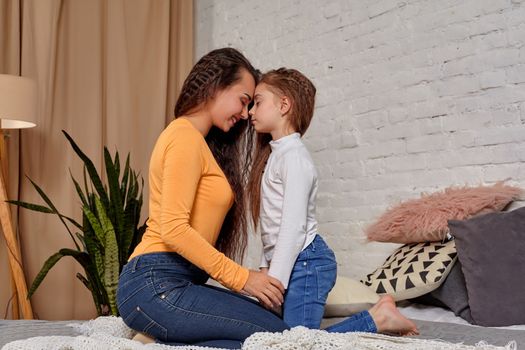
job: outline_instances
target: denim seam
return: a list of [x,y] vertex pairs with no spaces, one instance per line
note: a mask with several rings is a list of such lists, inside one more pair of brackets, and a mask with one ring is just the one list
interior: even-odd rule
[[[135,280],[142,277],[144,275],[151,271],[139,272],[140,273],[134,272],[130,270],[123,270],[119,276],[119,288],[127,287],[128,286],[132,283],[136,282]],[[125,282],[121,282],[124,281],[125,279]]]
[[333,269],[337,271],[337,263],[333,262],[335,263],[330,263],[325,265],[317,266],[315,268],[315,277],[317,280],[317,299],[321,301],[324,297],[324,302],[326,303],[327,296],[330,290],[334,287],[335,283],[335,280],[333,281],[334,283],[325,295],[321,295],[321,287],[320,283],[321,275],[322,274]]
[[140,314],[148,320],[149,322],[146,327],[141,331],[144,333],[150,334],[148,332],[154,325],[158,328],[163,331],[164,339],[163,338],[164,342],[167,338],[168,330],[163,326],[157,322],[139,307],[134,311]]
[[180,256],[175,253],[165,252],[156,252],[154,253],[145,253],[137,256],[128,262],[133,272],[144,268],[157,267],[162,265],[188,267],[193,265],[186,261],[179,261]]
[[144,330],[145,333],[149,333],[148,332],[155,324],[155,327],[159,328],[163,331],[164,335],[164,339],[162,340],[166,340],[168,331],[165,327],[161,325],[153,319],[141,309],[140,308],[139,312],[143,314],[143,316],[150,320],[150,323]]
[[213,318],[224,321],[230,321],[235,322],[239,324],[243,324],[251,326],[256,329],[259,329],[255,332],[263,331],[267,332],[272,330],[266,329],[264,328],[252,323],[246,321],[215,315],[214,315],[188,310],[179,306],[177,306],[173,304],[166,299],[161,299],[161,300],[172,308],[177,310],[191,314],[202,316],[206,317]]
[[135,290],[126,297],[127,298],[122,299],[121,303],[118,304],[118,307],[120,307],[127,303],[129,300],[144,289],[152,285],[149,283],[144,284],[142,287]]
[[134,260],[131,266],[131,272],[135,273],[137,269],[137,265],[141,257],[139,256],[138,256],[133,259]]
[[[252,323],[236,319],[228,318],[220,316],[208,314],[203,313],[185,309],[170,302],[169,298],[161,298],[160,296],[156,296],[158,300],[170,307],[171,310],[175,309],[192,314],[198,315],[215,318],[221,320],[233,321],[242,324],[250,325],[260,331],[269,331],[269,330]],[[153,275],[151,275],[149,279],[150,283],[153,285],[153,289],[157,294],[155,286],[153,282]],[[181,296],[186,293],[187,287],[185,287],[183,292]]]
[[307,315],[307,311],[306,304],[304,300],[308,294],[309,286],[309,282],[311,277],[309,273],[310,263],[310,253],[307,249],[306,252],[306,271],[305,288],[303,296],[302,311],[303,309],[303,320],[310,319],[310,315]]
[[[142,286],[139,288],[138,288],[128,295],[126,298],[122,299],[122,300],[117,307],[119,307],[123,305],[127,302],[133,297],[141,291],[146,288],[153,285],[152,284],[151,276],[145,276],[146,283]],[[144,274],[147,274],[148,272],[144,272]],[[149,272],[151,274],[151,268]]]
[[374,321],[369,312],[367,311],[365,316],[364,317],[366,321],[368,330],[366,331],[373,333],[377,333],[377,326]]

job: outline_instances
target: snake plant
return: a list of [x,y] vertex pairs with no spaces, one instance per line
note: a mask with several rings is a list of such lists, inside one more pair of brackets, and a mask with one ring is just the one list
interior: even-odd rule
[[75,259],[84,269],[84,274],[77,273],[76,277],[90,290],[98,315],[118,315],[116,303],[116,291],[119,274],[133,250],[140,240],[145,230],[146,225],[139,226],[140,215],[143,202],[143,192],[144,181],[142,177],[130,168],[130,157],[128,153],[122,176],[118,151],[113,157],[104,146],[104,155],[107,185],[103,184],[98,172],[93,163],[81,150],[67,132],[62,131],[76,153],[84,163],[83,186],[70,174],[81,203],[82,224],[60,212],[40,187],[30,179],[33,186],[46,204],[42,205],[19,201],[8,201],[11,203],[38,212],[56,215],[65,227],[76,249],[64,248],[49,257],[45,262],[29,289],[28,298],[35,292],[49,271],[62,257],[69,256]]

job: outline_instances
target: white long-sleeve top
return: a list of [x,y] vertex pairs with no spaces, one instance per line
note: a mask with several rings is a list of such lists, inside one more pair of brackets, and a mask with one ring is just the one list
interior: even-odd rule
[[287,289],[290,276],[295,262],[300,252],[312,242],[318,231],[315,215],[315,203],[318,186],[317,173],[312,159],[307,149],[301,140],[299,133],[295,133],[270,142],[272,151],[267,162],[261,183],[261,199],[260,224],[263,249],[260,267],[269,267],[269,275],[278,279]]

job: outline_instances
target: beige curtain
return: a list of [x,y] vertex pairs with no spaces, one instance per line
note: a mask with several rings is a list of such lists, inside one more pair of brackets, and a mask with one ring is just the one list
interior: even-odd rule
[[[36,128],[13,133],[9,140],[10,197],[32,202],[43,203],[24,175],[28,176],[43,188],[61,211],[77,219],[81,218],[79,201],[69,174],[69,168],[75,177],[81,178],[82,165],[61,133],[62,129],[66,130],[95,163],[98,169],[103,169],[103,148],[106,144],[112,153],[117,149],[122,159],[130,151],[132,167],[141,173],[147,185],[149,157],[157,136],[171,119],[177,93],[193,62],[193,0],[0,0],[0,73],[17,74],[34,78],[38,86],[38,124]],[[31,300],[35,317],[42,319],[83,319],[95,317],[95,310],[90,293],[74,275],[83,270],[70,258],[65,257],[53,268]],[[61,222],[55,217],[12,207],[15,217],[18,210],[18,226],[26,278],[29,287],[47,257],[64,247],[74,247]],[[1,317],[11,317],[11,311],[4,315],[12,293],[8,286],[10,279],[4,241],[0,241],[0,276],[2,283],[0,294]],[[145,202],[141,222],[146,218],[148,193],[145,187]]]

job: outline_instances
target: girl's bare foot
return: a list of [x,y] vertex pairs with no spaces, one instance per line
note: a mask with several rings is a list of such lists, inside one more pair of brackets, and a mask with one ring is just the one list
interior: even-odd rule
[[418,335],[419,333],[417,327],[413,322],[402,315],[396,307],[393,297],[389,295],[386,295],[381,297],[379,301],[370,309],[368,310],[377,327],[379,333],[384,333],[402,335]]

